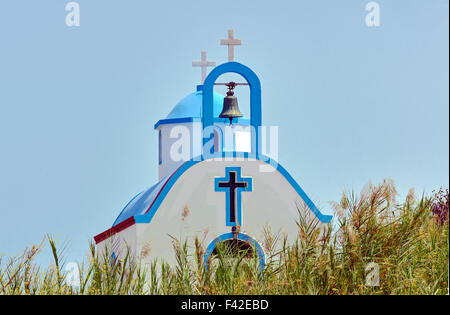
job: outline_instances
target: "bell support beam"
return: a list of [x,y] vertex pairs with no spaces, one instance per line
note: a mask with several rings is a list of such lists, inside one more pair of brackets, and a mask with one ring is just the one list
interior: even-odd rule
[[[236,73],[242,76],[248,83],[250,90],[250,123],[252,127],[251,134],[252,139],[251,152],[256,155],[260,155],[260,141],[259,132],[262,122],[261,99],[261,85],[258,77],[249,67],[237,62],[227,62],[216,67],[211,71],[205,80],[203,86],[202,115],[202,122],[203,130],[214,125],[213,108],[213,91],[215,83],[219,76],[226,73]],[[203,149],[210,140],[212,136],[211,135],[203,138]],[[208,154],[207,152],[203,152],[202,148],[203,154]]]

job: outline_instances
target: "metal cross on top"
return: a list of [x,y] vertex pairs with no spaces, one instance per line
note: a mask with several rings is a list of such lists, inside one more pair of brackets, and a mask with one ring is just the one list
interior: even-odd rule
[[229,31],[228,29],[228,39],[224,39],[220,41],[220,44],[223,45],[227,45],[228,47],[228,60],[229,62],[234,61],[234,46],[237,46],[242,44],[242,41],[238,39],[234,39],[234,30],[230,29]]
[[211,61],[207,61],[207,55],[206,51],[202,51],[201,54],[201,61],[193,61],[192,64],[193,67],[201,67],[202,79],[202,84],[203,84],[207,74],[207,67],[213,67],[217,64],[215,62]]

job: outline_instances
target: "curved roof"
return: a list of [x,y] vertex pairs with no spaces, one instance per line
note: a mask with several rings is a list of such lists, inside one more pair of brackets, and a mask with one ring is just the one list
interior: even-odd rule
[[159,194],[159,193],[166,182],[168,178],[166,177],[156,184],[146,190],[143,191],[138,194],[127,204],[114,222],[113,227],[128,219],[137,215],[145,214]]
[[[157,129],[160,125],[188,123],[201,120],[202,117],[203,85],[197,86],[197,91],[190,94],[183,98],[172,110],[167,117],[156,122],[153,128]],[[229,121],[225,118],[218,118],[223,108],[223,104],[224,96],[218,93],[213,93],[213,108],[214,122],[219,122],[226,123]],[[251,121],[244,117],[233,120],[233,122],[238,124],[249,125]]]
[[[198,91],[190,94],[183,98],[172,110],[166,118],[167,119],[190,118],[198,118],[202,117],[202,106],[203,90]],[[217,93],[213,93],[214,101],[213,105],[214,109],[214,117],[219,117],[222,110],[224,96]]]

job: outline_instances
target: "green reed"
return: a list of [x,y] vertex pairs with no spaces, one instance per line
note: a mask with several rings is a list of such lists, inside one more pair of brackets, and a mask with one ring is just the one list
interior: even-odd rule
[[[83,294],[285,294],[448,294],[449,242],[449,229],[448,214],[443,225],[440,217],[439,225],[431,209],[434,198],[423,196],[417,200],[411,191],[404,203],[397,203],[395,186],[389,179],[378,185],[367,185],[358,195],[354,192],[343,193],[341,201],[332,203],[335,212],[334,221],[327,229],[320,229],[317,221],[305,218],[299,208],[298,233],[296,240],[290,243],[278,232],[272,232],[269,226],[265,227],[263,244],[267,259],[265,268],[260,270],[256,251],[237,251],[223,245],[217,247],[216,254],[205,267],[203,263],[204,247],[198,239],[188,242],[174,238],[172,243],[175,261],[172,265],[157,259],[149,264],[142,264],[127,251],[121,258],[111,260],[111,252],[108,248],[101,254],[97,253],[95,245],[91,243],[88,258],[79,267],[79,285],[71,286],[65,267],[64,255],[66,248],[59,250],[53,238],[49,235],[38,245],[25,250],[22,255],[8,259],[0,256],[0,294]],[[50,246],[54,263],[46,268],[39,267],[34,260],[46,242]],[[371,263],[376,263],[379,269],[379,286],[370,286],[367,282],[368,273],[367,266]]]

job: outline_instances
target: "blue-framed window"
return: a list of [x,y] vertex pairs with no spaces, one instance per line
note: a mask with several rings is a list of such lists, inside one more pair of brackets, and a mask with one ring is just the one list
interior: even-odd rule
[[162,163],[162,132],[163,131],[159,130],[158,143],[159,141],[159,165],[163,164]]

